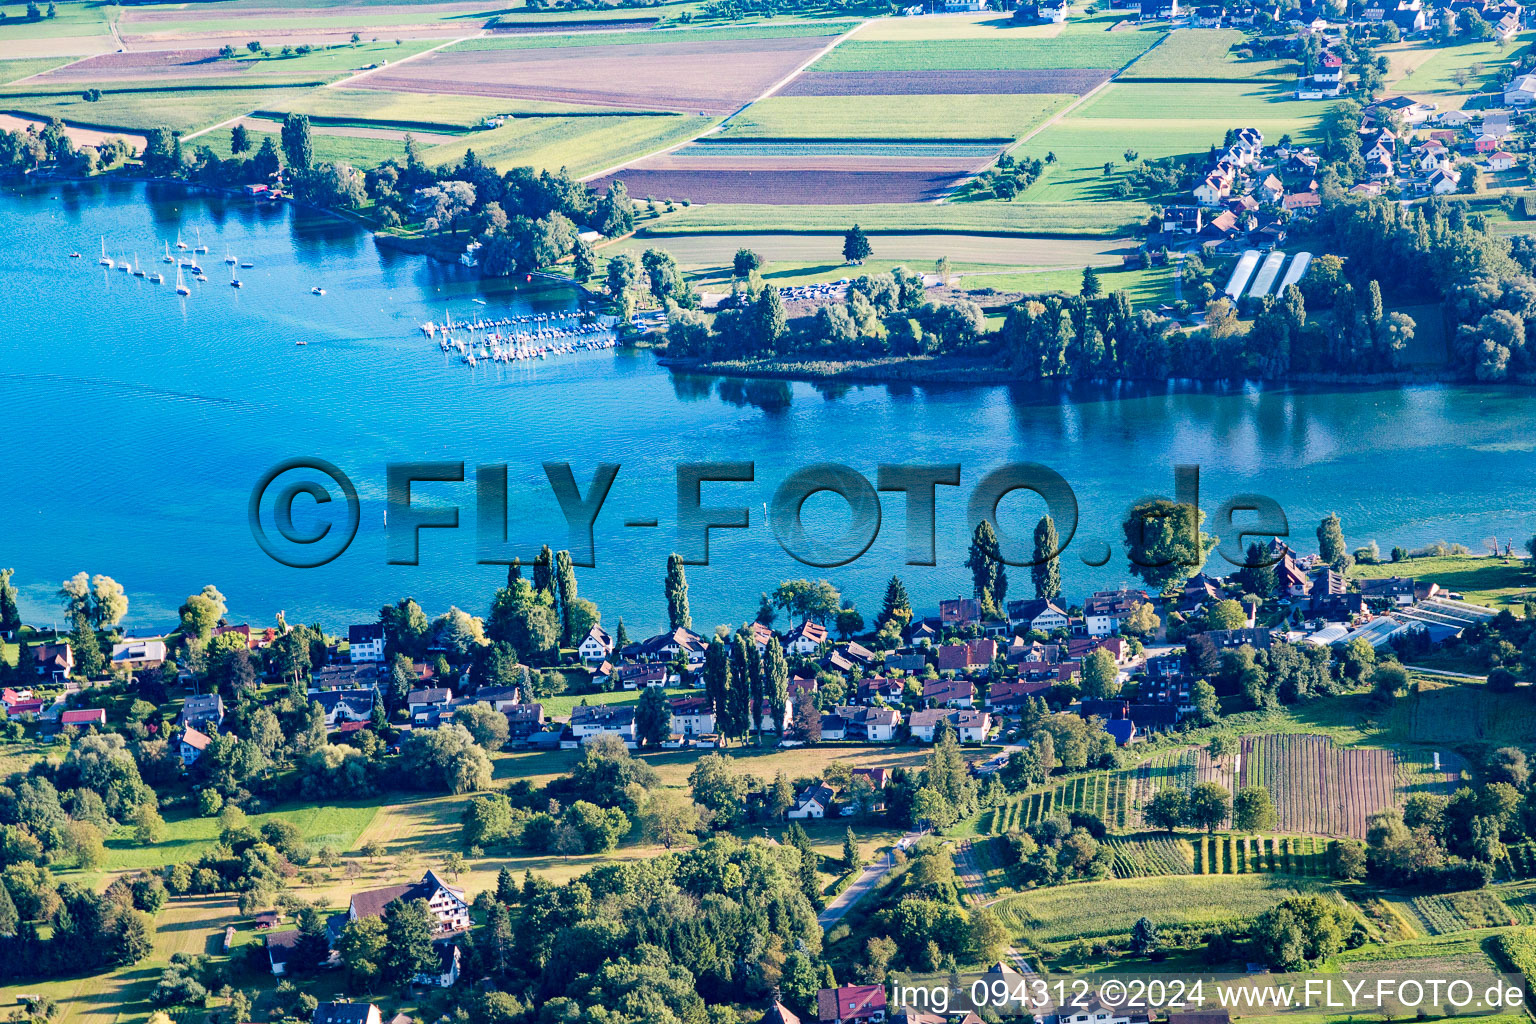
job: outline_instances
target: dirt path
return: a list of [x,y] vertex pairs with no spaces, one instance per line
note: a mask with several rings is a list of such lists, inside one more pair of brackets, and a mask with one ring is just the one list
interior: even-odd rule
[[864,19],[820,49],[782,78],[727,116],[694,135],[666,147],[584,176],[581,180],[585,182],[597,180],[649,159],[671,153],[707,135],[717,132],[725,122],[738,115],[752,105],[775,94],[832,50],[868,24],[869,20]]

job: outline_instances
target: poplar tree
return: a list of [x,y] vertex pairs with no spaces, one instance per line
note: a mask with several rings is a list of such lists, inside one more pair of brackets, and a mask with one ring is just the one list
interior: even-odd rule
[[544,545],[535,560],[533,567],[533,586],[536,591],[553,593],[553,558],[551,550],[548,545]]
[[572,604],[578,595],[577,583],[570,553],[566,550],[560,550],[555,557],[554,582],[561,627],[561,642],[563,646],[570,646],[573,641],[570,612]]
[[731,672],[726,697],[729,721],[732,727],[729,734],[738,737],[746,737],[753,727],[752,717],[755,706],[750,690],[749,649],[752,645],[744,636],[737,634],[733,642]]
[[692,625],[688,602],[688,589],[681,554],[673,553],[668,558],[666,575],[665,592],[671,629],[688,628]]
[[1056,554],[1059,548],[1059,539],[1052,517],[1048,515],[1040,520],[1034,531],[1034,564],[1030,567],[1036,599],[1053,600],[1061,594],[1061,581],[1059,559]]
[[781,729],[788,697],[788,666],[778,637],[774,636],[768,643],[763,669],[765,697],[770,709],[776,732]]
[[723,642],[716,637],[707,647],[703,671],[706,696],[723,732],[729,735],[731,731],[727,724],[729,719],[728,694],[731,684],[731,672],[728,652]]
[[993,618],[1002,616],[1007,586],[1006,574],[1003,566],[998,539],[990,521],[983,519],[977,524],[969,550],[969,556],[966,563],[972,574],[974,594],[980,600],[984,614]]

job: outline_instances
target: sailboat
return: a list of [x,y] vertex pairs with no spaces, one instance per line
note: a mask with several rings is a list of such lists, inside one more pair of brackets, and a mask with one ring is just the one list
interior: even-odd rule
[[224,262],[229,265],[235,265],[237,261],[236,257],[232,254],[227,254],[225,258]]
[[145,271],[140,266],[138,262],[137,255],[135,254],[133,262],[133,275],[137,277],[145,277]]
[[194,228],[197,235],[197,243],[193,250],[194,253],[205,254],[209,252],[208,246],[202,244],[200,238],[200,228]]
[[237,289],[244,286],[236,274],[236,270],[233,265],[231,268],[231,278],[230,285]]
[[107,254],[104,237],[101,239],[102,250],[102,254],[99,260],[99,265],[109,268],[114,267],[114,262]]
[[148,274],[146,279],[151,283],[156,284],[160,284],[164,283],[164,276],[159,272],[154,272]]
[[182,239],[178,230],[176,245],[177,250],[185,250],[189,247]]
[[132,268],[126,256],[122,257],[117,265],[122,272],[130,272]]
[[176,293],[181,296],[186,296],[190,295],[190,288],[186,285],[183,277],[182,268],[179,263],[177,268],[176,289]]
[[170,247],[168,240],[165,244],[165,253],[162,262],[168,264],[175,262],[169,251]]

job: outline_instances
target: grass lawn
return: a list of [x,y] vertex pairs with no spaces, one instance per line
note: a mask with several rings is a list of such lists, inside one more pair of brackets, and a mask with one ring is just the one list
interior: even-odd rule
[[337,78],[382,62],[395,62],[423,51],[437,44],[435,40],[378,40],[350,44],[315,47],[309,54],[281,55],[281,42],[268,43],[268,53],[253,56],[241,48],[232,62],[247,75],[286,74]]
[[22,59],[0,60],[0,84],[6,84],[59,67],[66,62],[66,58],[35,58],[31,59]]
[[[1253,125],[1271,140],[1287,134],[1299,142],[1310,140],[1329,103],[1294,100],[1286,87],[1277,83],[1131,83],[1114,83],[1019,147],[1015,156],[1042,158],[1053,152],[1058,159],[1022,197],[1028,203],[1118,199],[1118,185],[1126,165],[1123,153],[1134,150],[1143,160],[1203,152],[1221,144],[1227,130],[1234,125]],[[1110,176],[1102,171],[1106,162],[1114,166]]]
[[[561,694],[541,700],[546,717],[568,718],[576,706],[583,703],[590,705],[627,704],[638,703],[640,690],[620,690],[615,691],[580,694]],[[691,696],[700,695],[703,691],[688,687],[673,687],[666,690],[667,697]]]
[[45,118],[56,116],[72,124],[143,132],[161,126],[188,133],[256,109],[280,103],[307,87],[270,86],[198,88],[182,84],[169,88],[147,83],[105,90],[99,102],[85,102],[79,90],[31,91],[24,86],[12,91],[0,91],[0,108]]
[[[329,134],[322,128],[316,127],[311,134],[315,161],[344,162],[360,168],[374,167],[391,158],[404,161],[404,140],[353,137],[344,135]],[[228,130],[222,129],[199,136],[192,142],[194,146],[207,146],[223,159],[230,156],[231,135]],[[260,149],[265,139],[271,138],[275,146],[281,147],[280,132],[248,129],[248,135],[253,152]]]
[[[109,20],[118,8],[107,3],[92,2],[88,3],[61,3],[56,6],[56,17],[27,21],[26,3],[0,5],[0,11],[6,16],[0,23],[0,55],[8,55],[8,44],[14,41],[22,42],[30,40],[65,37],[106,36],[109,32]],[[41,7],[46,11],[47,4],[42,2]]]
[[[146,846],[135,841],[130,827],[121,827],[106,840],[107,856],[102,868],[107,871],[134,870],[159,867],[168,863],[195,860],[215,844],[218,834],[218,818],[185,816],[168,818],[165,837],[161,842]],[[377,801],[329,805],[291,805],[251,816],[252,823],[258,825],[268,820],[281,819],[296,825],[307,842],[317,847],[328,846],[340,851],[350,850],[380,809]]]
[[1401,92],[1448,109],[1461,107],[1470,93],[1483,89],[1498,88],[1499,70],[1529,48],[1532,35],[1525,34],[1502,46],[1495,41],[1462,43],[1448,46],[1419,42],[1403,42],[1382,47],[1380,52],[1388,57],[1390,64],[1387,82],[1394,92]]
[[1068,203],[995,203],[894,204],[786,206],[731,204],[694,205],[659,217],[642,232],[647,238],[679,234],[840,234],[856,222],[871,234],[933,234],[1101,238],[1118,238],[1146,220],[1151,208],[1140,202],[1108,203],[1091,206]]
[[1064,32],[1052,38],[916,40],[900,41],[866,41],[858,35],[828,53],[812,67],[817,71],[1009,70],[1119,69],[1144,53],[1160,36],[1161,29],[1142,29],[1111,33],[1103,31]]
[[1124,70],[1121,80],[1174,78],[1191,80],[1210,79],[1294,78],[1295,68],[1290,62],[1258,59],[1239,59],[1230,52],[1247,38],[1245,33],[1235,29],[1174,30],[1156,47],[1150,50]]
[[919,39],[934,41],[967,39],[1008,40],[1049,38],[1062,34],[1065,26],[1058,24],[1016,24],[1008,13],[983,12],[974,14],[949,16],[941,18],[884,18],[874,19],[861,28],[856,38],[861,41],[908,41]]
[[1509,607],[1512,612],[1520,615],[1523,598],[1536,593],[1536,576],[1527,560],[1473,555],[1410,559],[1378,565],[1355,565],[1347,575],[1357,578],[1378,578],[1396,576],[1409,576],[1439,584],[1444,589],[1459,593],[1469,602],[1495,608]]
[[682,115],[545,117],[515,119],[497,128],[427,150],[422,157],[430,163],[457,163],[471,147],[482,161],[504,171],[517,166],[532,166],[535,170],[567,168],[577,176],[593,173],[666,147],[698,133],[712,123],[710,117]]
[[1014,937],[1040,946],[1129,933],[1139,917],[1146,916],[1163,925],[1210,925],[1251,918],[1293,894],[1320,891],[1327,888],[1301,879],[1272,875],[1238,875],[1230,876],[1175,876],[1083,883],[1046,888],[1000,900],[992,906]]
[[719,134],[720,138],[750,137],[807,138],[940,138],[954,140],[969,138],[1018,138],[1039,125],[1074,99],[1070,94],[1029,94],[1015,95],[794,97],[777,95],[757,103],[730,119]]

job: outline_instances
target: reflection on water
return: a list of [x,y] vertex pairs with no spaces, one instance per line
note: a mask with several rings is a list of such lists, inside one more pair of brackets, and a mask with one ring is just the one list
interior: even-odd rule
[[[1171,492],[1175,463],[1199,463],[1205,509],[1242,490],[1279,500],[1303,549],[1323,514],[1339,511],[1350,543],[1414,544],[1536,532],[1528,501],[1536,476],[1528,445],[1530,392],[1511,388],[1266,388],[1136,383],[971,387],[725,379],[665,372],[647,351],[602,352],[473,370],[439,352],[417,329],[421,321],[566,309],[570,293],[533,290],[381,246],[348,222],[237,197],[97,181],[0,193],[0,287],[12,298],[0,334],[0,435],[8,439],[8,500],[0,504],[0,565],[15,565],[29,615],[52,618],[58,581],[78,570],[111,574],[129,587],[132,627],[168,625],[186,594],[216,582],[239,617],[268,623],[277,609],[334,627],[372,617],[383,603],[410,593],[434,612],[454,603],[482,614],[505,569],[475,564],[473,484],[423,486],[423,499],[460,506],[461,529],[425,531],[420,567],[386,565],[382,516],[385,464],[428,459],[509,465],[513,542],[564,544],[565,528],[540,466],[567,460],[584,488],[599,461],[622,465],[595,529],[598,566],[580,571],[582,592],[636,632],[661,624],[663,566],[676,540],[676,464],[729,459],[755,462],[753,482],[705,485],[704,505],[749,509],[749,529],[711,531],[711,565],[689,567],[690,600],[698,627],[750,617],[760,592],[791,576],[828,577],[870,616],[891,573],[899,573],[920,608],[967,591],[965,504],[982,474],[1008,461],[1041,461],[1068,479],[1082,508],[1077,538],[1062,561],[1069,597],[1125,579],[1118,561],[1090,570],[1079,558],[1094,540],[1118,538],[1122,511],[1141,494]],[[905,500],[885,494],[881,533],[865,557],[833,571],[812,570],[779,551],[760,511],[785,475],[816,462],[844,462],[872,481],[880,463],[963,463],[961,486],[938,489],[938,568],[905,566]],[[268,465],[295,455],[318,455],[345,469],[363,497],[362,527],[353,548],[331,565],[306,572],[276,566],[255,548],[244,515],[252,483]],[[212,274],[189,298],[66,255],[109,249],[153,260],[179,232],[189,243],[199,228],[220,273],[226,251],[254,262],[237,291]],[[1024,493],[1004,502],[1001,527],[1025,535],[1042,509]],[[833,498],[807,503],[808,522],[832,531],[847,518]],[[625,519],[653,517],[657,529],[625,529]]]

